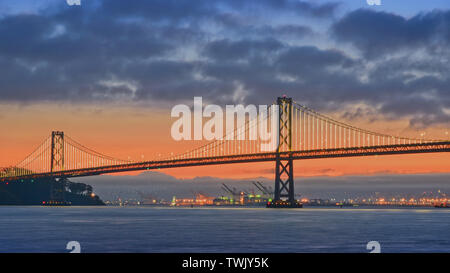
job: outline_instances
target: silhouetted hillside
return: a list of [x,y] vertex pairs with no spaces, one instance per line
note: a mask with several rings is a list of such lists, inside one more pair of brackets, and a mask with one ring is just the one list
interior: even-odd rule
[[103,201],[98,196],[93,194],[91,186],[83,183],[75,183],[65,179],[58,181],[53,178],[48,178],[44,179],[40,179],[24,180],[5,183],[0,183],[0,205],[40,205],[53,199],[51,195],[52,189],[58,188],[62,190],[61,183],[64,183],[64,189],[62,193],[64,197],[65,201],[69,202],[73,205],[104,205]]

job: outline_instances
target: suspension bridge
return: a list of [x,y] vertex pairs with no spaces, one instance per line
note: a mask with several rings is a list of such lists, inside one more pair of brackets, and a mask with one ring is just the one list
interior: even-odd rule
[[[275,162],[275,183],[273,203],[282,206],[297,206],[298,204],[294,197],[294,180],[293,161],[318,158],[329,158],[405,154],[450,152],[450,141],[440,140],[407,138],[378,133],[352,126],[335,120],[297,103],[290,98],[280,96],[272,106],[277,108],[277,144],[274,150],[269,152],[260,148],[263,141],[249,137],[257,125],[259,117],[246,121],[244,126],[225,133],[223,138],[211,141],[197,148],[164,159],[135,161],[125,160],[114,158],[90,149],[79,143],[63,132],[55,131],[40,145],[24,159],[15,165],[0,169],[0,183],[17,183],[42,178],[64,178],[90,176],[121,172],[158,169],[209,165],[230,164],[271,161]],[[263,121],[267,122],[273,117],[270,110]]]

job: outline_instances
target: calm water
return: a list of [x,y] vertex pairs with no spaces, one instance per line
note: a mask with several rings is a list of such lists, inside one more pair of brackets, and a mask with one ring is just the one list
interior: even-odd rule
[[68,241],[78,241],[81,245],[81,252],[367,252],[366,243],[374,240],[380,242],[382,252],[450,252],[450,209],[364,209],[312,208],[277,210],[258,208],[158,208],[136,207],[0,207],[0,252],[68,252],[65,248]]

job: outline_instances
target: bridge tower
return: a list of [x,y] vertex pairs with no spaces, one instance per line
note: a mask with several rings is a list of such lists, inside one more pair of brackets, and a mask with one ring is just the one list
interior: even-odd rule
[[[277,104],[279,108],[279,118],[278,143],[276,159],[274,201],[268,203],[268,207],[302,207],[294,197],[294,184],[293,169],[292,146],[292,98],[283,97],[277,97]],[[280,152],[289,152],[286,154],[281,155]]]
[[64,169],[64,132],[58,131],[53,131],[52,133],[51,146],[51,172],[58,171],[63,171]]
[[[51,172],[60,171],[64,171],[64,132],[60,131],[52,131],[51,148],[51,157],[50,161],[51,167]],[[63,177],[54,182],[51,180],[50,199],[51,202],[57,202],[61,204],[65,202],[65,185],[66,179]]]

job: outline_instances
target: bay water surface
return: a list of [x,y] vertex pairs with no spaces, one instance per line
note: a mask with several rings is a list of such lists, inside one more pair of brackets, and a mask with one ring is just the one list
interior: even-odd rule
[[366,248],[368,241],[379,241],[382,252],[450,252],[450,209],[418,208],[383,209],[379,208],[312,208],[290,209],[240,208],[213,208],[207,207],[193,208],[147,207],[22,207],[6,206],[0,208],[0,252],[70,252],[65,247],[70,240],[80,242],[81,252],[220,252],[234,253],[257,252],[354,252],[359,253],[370,252]]

